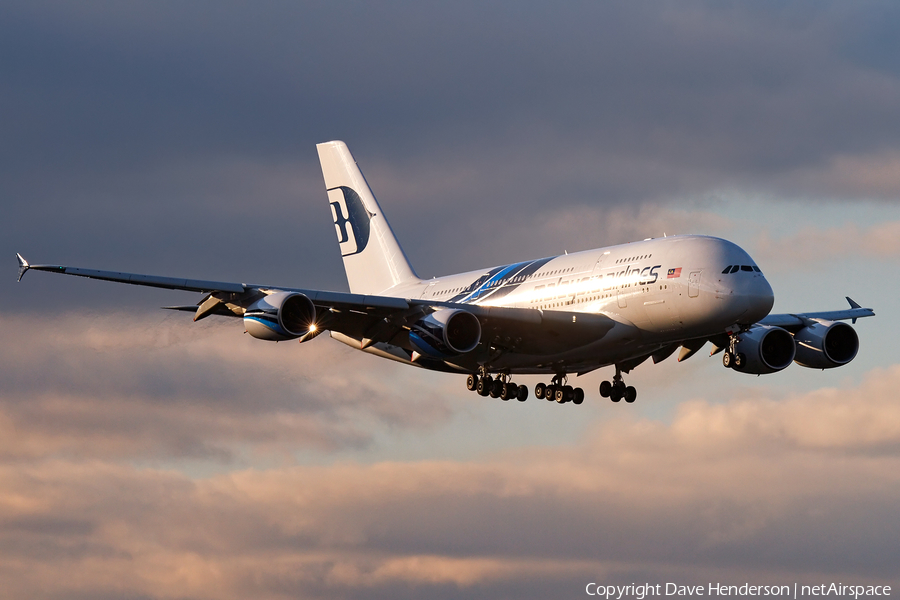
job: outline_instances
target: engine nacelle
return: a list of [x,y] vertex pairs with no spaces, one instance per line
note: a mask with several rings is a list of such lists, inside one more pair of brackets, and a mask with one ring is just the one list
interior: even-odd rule
[[814,319],[812,323],[795,334],[796,350],[795,362],[804,367],[825,369],[837,367],[847,364],[855,358],[859,348],[859,341],[858,336],[853,327],[846,323]]
[[418,321],[410,327],[409,338],[410,342],[420,353],[437,358],[444,358],[456,356],[472,351],[480,341],[482,330],[477,317],[467,311],[459,309],[440,309]]
[[740,334],[735,346],[735,353],[740,354],[740,367],[735,366],[735,369],[748,374],[766,374],[780,371],[789,366],[794,359],[796,350],[793,336],[786,330],[778,327],[760,325],[752,327],[749,331]]
[[318,333],[316,326],[316,312],[314,304],[308,297],[300,293],[284,292],[276,292],[259,299],[246,309],[244,316],[244,322],[246,331],[255,338],[271,341],[281,341],[299,338],[307,335],[309,340]]

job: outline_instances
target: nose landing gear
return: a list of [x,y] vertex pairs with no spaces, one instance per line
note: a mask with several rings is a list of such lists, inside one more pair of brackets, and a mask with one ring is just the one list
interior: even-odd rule
[[616,372],[612,382],[608,381],[602,382],[599,387],[600,395],[605,398],[610,398],[611,401],[618,402],[624,398],[627,403],[633,403],[637,397],[637,390],[632,386],[626,386],[622,376],[620,368],[616,364]]
[[729,347],[724,351],[722,359],[723,365],[725,368],[729,368],[737,370],[741,370],[746,364],[746,356],[742,353],[736,352],[736,346],[739,339],[737,335],[731,334],[729,341]]

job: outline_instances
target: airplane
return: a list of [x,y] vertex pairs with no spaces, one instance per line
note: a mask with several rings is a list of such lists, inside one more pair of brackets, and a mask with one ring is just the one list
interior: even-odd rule
[[826,369],[842,366],[856,358],[860,341],[854,327],[844,322],[876,314],[847,297],[850,309],[792,314],[769,314],[774,304],[774,292],[757,264],[741,247],[725,239],[696,235],[668,236],[428,279],[418,278],[348,147],[339,140],[316,145],[350,293],[275,286],[162,277],[55,265],[31,265],[18,253],[19,281],[29,269],[129,284],[203,293],[196,305],[162,307],[194,313],[194,322],[215,314],[242,319],[247,334],[262,340],[308,342],[328,330],[330,337],[369,354],[426,369],[467,375],[467,389],[492,398],[527,400],[529,388],[512,382],[513,375],[542,374],[551,378],[534,386],[536,398],[579,405],[586,399],[582,388],[569,385],[568,377],[612,366],[616,374],[599,385],[600,397],[633,403],[638,393],[622,376],[649,359],[657,364],[679,351],[678,361],[687,360],[709,342],[726,367],[742,373],[759,375],[781,371],[794,362],[806,368]]

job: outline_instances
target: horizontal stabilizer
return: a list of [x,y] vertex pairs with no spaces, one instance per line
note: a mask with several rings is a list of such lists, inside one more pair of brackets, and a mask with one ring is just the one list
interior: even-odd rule
[[175,305],[171,306],[164,306],[159,308],[167,310],[171,310],[194,313],[197,309],[197,305]]

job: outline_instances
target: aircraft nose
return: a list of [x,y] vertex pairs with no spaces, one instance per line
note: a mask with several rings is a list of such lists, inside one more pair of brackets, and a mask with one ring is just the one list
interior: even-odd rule
[[752,322],[759,321],[769,314],[774,305],[774,293],[772,287],[763,275],[759,274],[751,279],[746,294],[748,305],[748,316]]
[[774,306],[774,293],[769,283],[761,273],[736,273],[726,286],[722,281],[718,293],[720,299],[726,301],[723,305],[724,315],[733,322],[745,324],[752,324],[764,318]]

